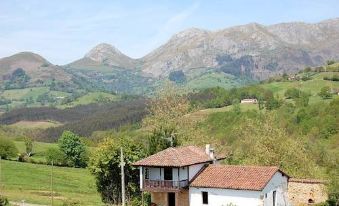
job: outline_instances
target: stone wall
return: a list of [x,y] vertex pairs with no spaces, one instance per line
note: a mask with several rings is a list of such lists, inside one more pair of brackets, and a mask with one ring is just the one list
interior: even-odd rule
[[184,190],[180,192],[178,192],[176,197],[177,203],[176,205],[179,206],[189,206],[189,194],[188,190]]
[[151,202],[156,204],[158,206],[167,206],[167,193],[163,192],[152,192],[151,195]]
[[[151,200],[154,204],[155,202],[157,206],[168,206],[168,200],[167,202],[168,194],[167,192],[152,192],[151,195]],[[188,190],[183,190],[179,192],[177,192],[175,193],[176,199],[176,206],[189,206],[189,194]]]
[[314,204],[324,202],[328,199],[328,195],[326,191],[326,186],[324,182],[319,180],[317,180],[295,179],[291,178],[288,185],[288,195],[290,202],[293,206],[298,206]]

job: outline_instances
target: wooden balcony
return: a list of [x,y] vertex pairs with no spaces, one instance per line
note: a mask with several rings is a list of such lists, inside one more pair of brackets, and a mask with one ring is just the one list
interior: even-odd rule
[[143,189],[144,191],[157,192],[161,192],[178,191],[188,186],[188,180],[175,181],[169,180],[144,180],[143,185]]

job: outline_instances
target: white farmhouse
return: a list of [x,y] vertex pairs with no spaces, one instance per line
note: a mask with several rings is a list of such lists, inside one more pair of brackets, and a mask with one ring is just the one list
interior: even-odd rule
[[222,165],[218,164],[218,161],[224,159],[224,157],[215,156],[213,149],[207,144],[205,149],[193,146],[170,148],[150,156],[135,163],[132,165],[140,167],[140,190],[151,192],[151,197],[152,205],[157,206],[226,206],[230,205],[245,206],[283,206],[288,205],[287,200],[287,196],[288,176],[277,167],[244,166]]
[[258,102],[258,100],[256,99],[242,99],[241,102],[241,104],[257,104]]
[[190,206],[202,206],[206,205],[221,206],[233,205],[242,206],[251,206],[249,205],[257,206],[261,205],[268,206],[283,206],[288,205],[287,191],[288,181],[288,176],[276,167],[244,166],[220,165],[210,165],[196,177],[190,185],[189,192],[190,202]]

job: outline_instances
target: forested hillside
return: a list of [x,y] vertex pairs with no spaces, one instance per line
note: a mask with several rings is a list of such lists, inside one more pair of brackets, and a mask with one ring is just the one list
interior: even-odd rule
[[83,105],[64,109],[59,109],[50,107],[26,108],[17,109],[4,114],[0,116],[0,124],[6,125],[13,124],[20,121],[29,121],[34,122],[43,120],[56,121],[60,123],[60,126],[52,127],[45,129],[38,129],[33,133],[34,137],[42,141],[54,141],[61,135],[64,130],[70,130],[75,132],[80,135],[88,137],[95,131],[107,130],[121,127],[121,126],[135,123],[140,121],[146,113],[146,99],[135,99],[137,100],[121,101],[112,103]]

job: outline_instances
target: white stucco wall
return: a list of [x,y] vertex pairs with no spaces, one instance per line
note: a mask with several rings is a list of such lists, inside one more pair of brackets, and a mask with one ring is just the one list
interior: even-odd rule
[[206,188],[193,188],[191,186],[189,190],[190,206],[206,206],[206,204],[203,204],[202,199],[202,192],[208,192],[208,205],[213,206],[228,206],[226,205],[232,203],[238,206],[257,206],[262,205],[262,201],[260,199],[260,191],[233,190],[224,189]]
[[[227,189],[205,188],[198,188],[190,187],[189,192],[190,202],[190,206],[207,206],[202,203],[202,192],[208,192],[209,206],[227,206],[227,204],[232,203],[238,206],[283,206],[290,205],[286,202],[287,200],[287,185],[288,179],[279,172],[277,172],[262,191],[236,190]],[[273,191],[276,191],[276,205],[273,205]],[[267,197],[264,195],[267,194]]]
[[200,171],[205,164],[205,163],[201,164],[198,164],[189,166],[189,181]]
[[288,178],[278,171],[272,178],[266,186],[262,192],[262,196],[264,197],[264,205],[267,206],[273,206],[273,191],[276,191],[276,205],[274,206],[283,206],[288,205],[287,186],[288,188]]

